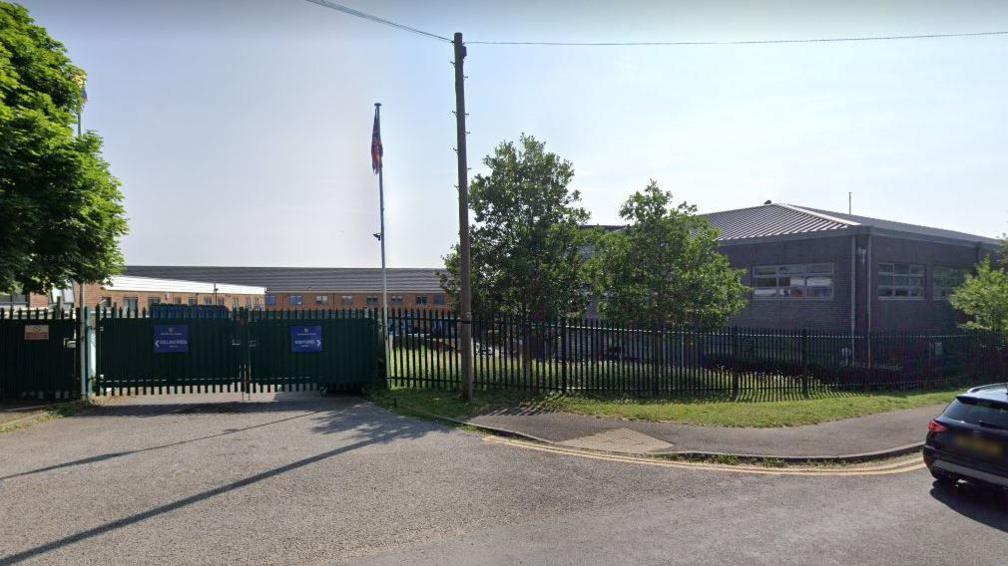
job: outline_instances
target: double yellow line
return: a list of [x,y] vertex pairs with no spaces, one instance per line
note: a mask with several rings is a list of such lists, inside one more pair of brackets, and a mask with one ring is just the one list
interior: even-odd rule
[[485,442],[553,454],[610,462],[699,471],[723,472],[749,474],[789,476],[878,476],[900,474],[919,470],[925,467],[919,455],[880,464],[862,464],[839,467],[825,467],[803,466],[772,467],[746,464],[731,465],[697,462],[673,461],[652,457],[623,455],[550,445],[528,441],[505,438],[491,435],[483,437]]

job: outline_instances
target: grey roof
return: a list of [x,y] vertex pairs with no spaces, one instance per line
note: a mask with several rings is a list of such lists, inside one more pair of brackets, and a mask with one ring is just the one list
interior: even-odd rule
[[879,230],[910,234],[922,237],[957,240],[994,245],[1001,245],[1001,240],[957,231],[893,221],[849,214],[832,212],[816,209],[802,207],[803,209],[812,213],[829,215],[848,222],[853,222]]
[[[847,214],[782,203],[771,203],[758,206],[698,215],[708,219],[712,226],[721,230],[718,240],[727,243],[745,240],[762,239],[775,239],[824,235],[838,235],[869,232],[878,234],[971,245],[998,246],[1002,243],[997,239],[955,231]],[[622,230],[626,225],[597,225],[589,226],[609,231]]]
[[[125,275],[217,283],[264,286],[270,292],[324,291],[329,292],[376,292],[382,289],[382,274],[380,268],[317,268],[295,267],[238,267],[216,266],[171,266],[127,265]],[[388,268],[388,288],[390,292],[441,292],[439,270],[432,268]]]
[[720,240],[732,240],[778,236],[850,229],[855,224],[832,216],[788,205],[776,204],[770,204],[755,207],[711,213],[702,215],[710,221],[711,225],[721,230]]

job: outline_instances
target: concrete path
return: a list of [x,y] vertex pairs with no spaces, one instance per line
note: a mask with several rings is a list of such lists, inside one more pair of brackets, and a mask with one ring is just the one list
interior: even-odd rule
[[259,396],[252,402],[240,402],[237,395],[126,398],[106,407],[0,435],[0,564],[209,564],[354,564],[706,565],[1004,564],[1008,549],[1008,499],[966,486],[951,492],[936,489],[922,468],[895,474],[806,476],[706,470],[665,461],[661,466],[546,452],[486,441],[482,436],[392,414],[360,399],[301,396]]
[[712,427],[612,419],[562,413],[547,413],[516,414],[508,411],[474,417],[470,423],[514,432],[536,438],[573,447],[640,454],[663,454],[689,452],[719,453],[774,458],[830,458],[858,456],[909,447],[923,442],[929,420],[941,412],[945,405],[933,405],[920,408],[886,413],[813,425],[777,428]]

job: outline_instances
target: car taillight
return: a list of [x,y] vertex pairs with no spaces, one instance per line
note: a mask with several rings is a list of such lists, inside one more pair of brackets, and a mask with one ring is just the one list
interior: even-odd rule
[[946,426],[940,423],[935,420],[931,420],[928,426],[929,432],[934,433],[940,433],[945,432],[949,429]]

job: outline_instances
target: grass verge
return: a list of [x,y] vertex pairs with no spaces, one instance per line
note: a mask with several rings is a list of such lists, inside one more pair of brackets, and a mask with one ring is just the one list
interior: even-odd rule
[[463,402],[455,391],[422,389],[395,389],[370,393],[371,398],[380,405],[401,412],[429,413],[457,419],[463,419],[492,411],[505,409],[558,411],[603,417],[709,426],[768,428],[807,425],[950,402],[961,389],[932,392],[884,393],[848,393],[826,392],[804,398],[770,401],[757,401],[714,399],[642,399],[582,396],[578,395],[533,395],[504,391],[478,391],[470,403]]
[[22,429],[44,422],[60,418],[71,416],[83,409],[92,405],[89,401],[70,401],[68,402],[56,404],[26,415],[22,418],[15,420],[9,421],[0,425],[0,434]]

